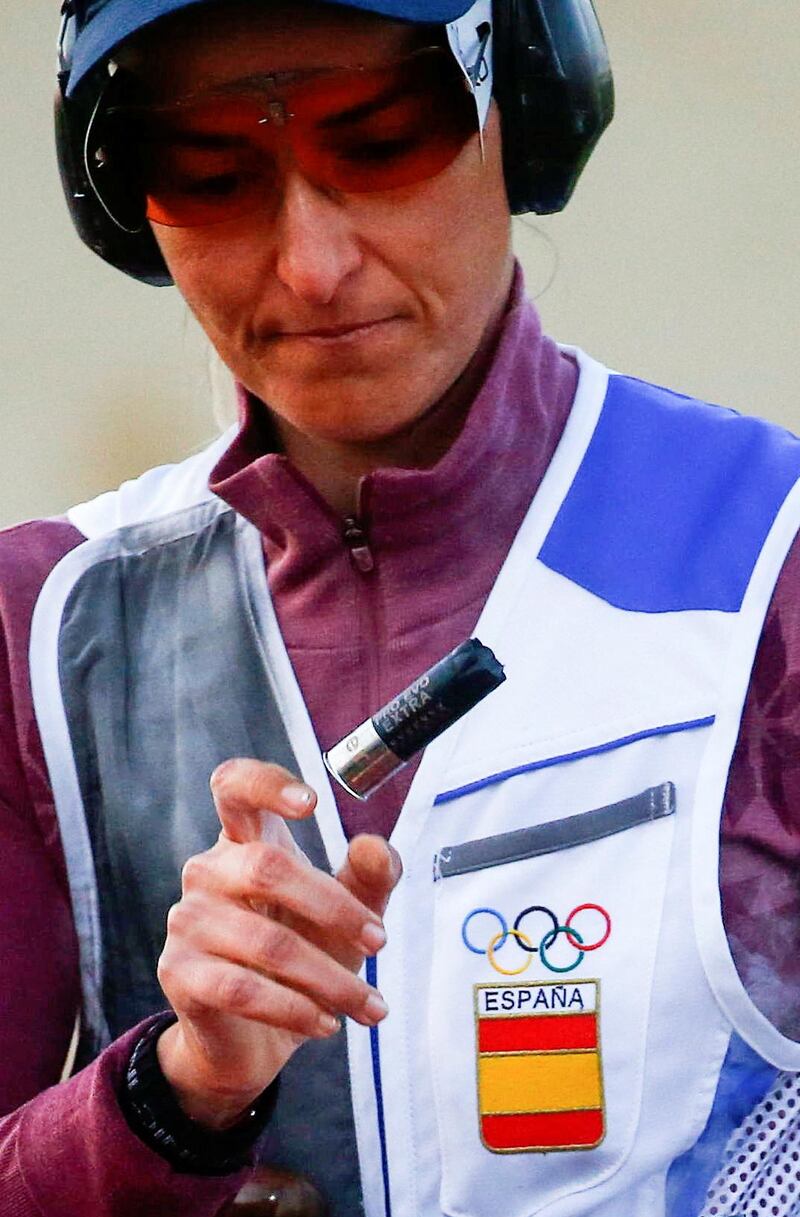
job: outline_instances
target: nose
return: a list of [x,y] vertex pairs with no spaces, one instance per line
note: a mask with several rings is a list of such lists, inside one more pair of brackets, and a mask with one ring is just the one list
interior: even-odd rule
[[362,261],[362,250],[350,216],[339,200],[313,184],[297,172],[290,172],[286,177],[280,211],[277,216],[274,230],[277,250],[276,272],[279,279],[299,300],[312,305],[325,305],[330,303],[345,280],[359,269]]

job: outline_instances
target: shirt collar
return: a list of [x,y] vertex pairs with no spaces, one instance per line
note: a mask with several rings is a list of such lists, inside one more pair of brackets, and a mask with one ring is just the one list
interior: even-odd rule
[[[492,528],[525,487],[538,485],[566,417],[556,403],[563,398],[564,358],[554,343],[543,336],[537,311],[525,296],[522,271],[517,267],[495,351],[459,436],[438,463],[429,469],[380,468],[362,479],[360,499],[372,547],[381,550],[430,543],[434,527],[439,538],[468,522],[473,529]],[[211,474],[210,489],[258,528],[273,547],[302,549],[311,561],[330,545],[341,545],[342,521],[287,458],[276,451],[265,404],[243,390],[240,394],[241,428]],[[569,374],[574,391],[574,368]]]

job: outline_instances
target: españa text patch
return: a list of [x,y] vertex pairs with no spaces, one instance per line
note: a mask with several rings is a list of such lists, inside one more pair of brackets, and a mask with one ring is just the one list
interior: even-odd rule
[[501,1153],[589,1149],[598,1146],[606,1134],[599,1035],[599,980],[474,986],[475,1000],[478,1101],[482,1142],[491,1151]]

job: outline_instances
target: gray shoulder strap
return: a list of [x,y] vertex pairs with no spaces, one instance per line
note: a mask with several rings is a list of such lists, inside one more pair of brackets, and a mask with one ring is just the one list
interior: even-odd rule
[[[209,777],[216,765],[232,756],[251,756],[298,768],[273,691],[251,602],[247,554],[260,540],[243,520],[214,502],[162,520],[120,530],[116,546],[104,545],[99,558],[80,574],[66,601],[59,636],[59,678],[96,875],[102,949],[102,1007],[112,1038],[166,1004],[156,979],[156,965],[163,943],[168,909],[180,896],[180,872],[187,858],[212,846],[220,826],[209,790]],[[312,1176],[339,1213],[357,1214],[361,1207],[345,1036],[301,1048],[283,1075],[279,1105],[270,1125],[267,1149],[270,1163]],[[319,832],[313,820],[297,825],[296,840],[315,866],[330,869]],[[103,1045],[95,1039],[90,1054]]]

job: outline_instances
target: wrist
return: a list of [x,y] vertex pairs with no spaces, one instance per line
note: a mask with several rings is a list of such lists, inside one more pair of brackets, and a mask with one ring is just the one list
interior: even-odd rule
[[214,1131],[222,1131],[238,1122],[247,1112],[266,1086],[275,1079],[269,1077],[261,1087],[238,1089],[209,1084],[205,1078],[205,1063],[200,1053],[194,1051],[184,1032],[182,1024],[178,1021],[164,1029],[157,1038],[156,1051],[161,1072],[171,1088],[179,1105],[187,1117]]
[[127,1068],[119,1095],[120,1106],[130,1128],[144,1143],[166,1160],[180,1173],[216,1176],[237,1172],[252,1164],[252,1151],[272,1113],[277,1097],[277,1080],[257,1096],[237,1122],[222,1128],[210,1127],[194,1120],[183,1110],[171,1085],[162,1073],[157,1052],[158,1039],[175,1021],[175,1014],[166,1014],[151,1024],[136,1044]]

